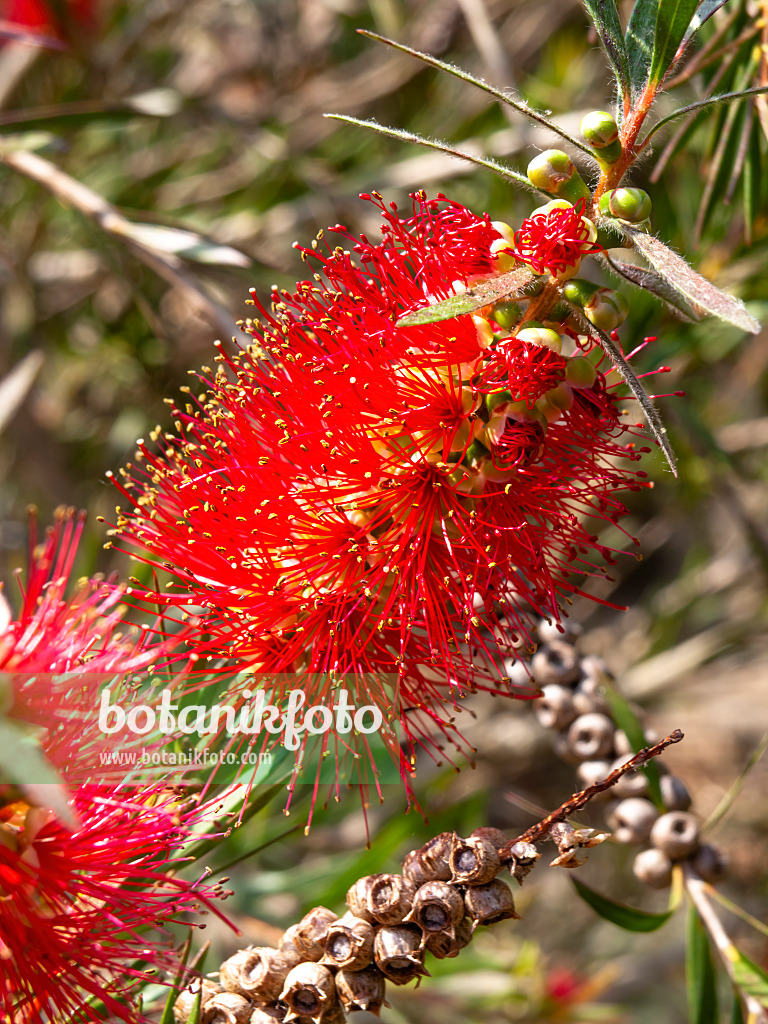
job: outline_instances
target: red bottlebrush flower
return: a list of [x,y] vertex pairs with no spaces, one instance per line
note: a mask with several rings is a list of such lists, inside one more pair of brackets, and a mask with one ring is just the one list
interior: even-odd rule
[[[159,786],[138,790],[85,785],[77,789],[70,802],[79,824],[70,831],[43,808],[16,803],[0,819],[0,1009],[5,1020],[21,1023],[60,1020],[97,1021],[118,1019],[132,1024],[144,1018],[130,1000],[132,987],[160,969],[177,969],[172,948],[161,939],[164,926],[224,893],[219,889],[173,878],[174,850],[186,840],[200,811],[185,805],[178,796]],[[106,1017],[87,1001],[89,995],[106,1006]]]
[[[63,45],[57,40],[72,39],[75,32],[91,32],[95,29],[97,4],[95,0],[67,0],[51,3],[41,0],[0,0],[0,35],[5,35],[38,45]],[[32,35],[19,34],[14,30],[16,26],[31,31]]]
[[[342,680],[357,703],[375,704],[384,716],[382,735],[406,775],[411,769],[409,743],[419,742],[444,760],[444,738],[462,743],[451,721],[462,696],[477,687],[510,693],[506,662],[525,641],[531,616],[559,616],[559,598],[578,592],[573,573],[590,574],[607,554],[586,519],[616,522],[626,512],[616,493],[645,486],[629,465],[640,456],[618,440],[623,430],[604,376],[575,341],[570,356],[511,338],[492,323],[493,311],[405,329],[394,326],[399,316],[428,301],[445,298],[495,271],[491,245],[499,236],[487,217],[479,218],[459,204],[416,196],[412,216],[402,219],[376,196],[383,218],[381,243],[355,238],[339,225],[330,230],[342,244],[301,251],[321,271],[291,293],[274,291],[272,312],[243,325],[255,342],[232,357],[219,346],[219,371],[203,373],[203,394],[176,411],[176,433],[157,433],[155,448],[143,442],[120,487],[128,501],[116,530],[147,563],[172,571],[171,588],[150,598],[184,611],[206,609],[196,653],[259,672],[282,673],[307,690],[307,706],[332,697]],[[365,738],[353,734],[323,741],[358,748],[365,755]],[[391,723],[402,725],[405,750]]]
[[529,266],[539,275],[548,271],[554,276],[577,266],[583,257],[602,251],[602,246],[595,243],[595,233],[591,223],[584,218],[585,201],[581,199],[575,207],[563,201],[552,203],[522,222],[520,229],[514,233],[514,247],[511,251],[517,260]]

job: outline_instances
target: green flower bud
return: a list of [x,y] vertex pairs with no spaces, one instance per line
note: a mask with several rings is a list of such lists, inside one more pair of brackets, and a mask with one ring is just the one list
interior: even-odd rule
[[511,330],[519,321],[522,314],[522,308],[517,302],[510,301],[495,304],[491,315],[498,325],[504,329]]
[[645,191],[635,188],[618,188],[601,197],[599,207],[602,212],[606,212],[603,208],[603,199],[607,199],[607,212],[611,215],[631,223],[636,224],[646,220],[650,217],[652,206],[651,199]]
[[590,301],[598,290],[598,286],[584,279],[575,278],[564,284],[562,291],[563,295],[569,302],[582,308]]
[[507,390],[503,390],[498,392],[490,394],[486,397],[486,406],[490,416],[493,416],[495,411],[513,400],[512,394]]
[[628,304],[626,298],[619,292],[605,288],[599,288],[584,307],[585,316],[597,327],[607,332],[614,330],[624,322],[628,313]]
[[589,190],[581,178],[567,154],[558,150],[545,150],[529,163],[527,170],[528,177],[533,185],[545,191],[563,198],[574,204],[580,199],[587,199],[591,196]]
[[567,383],[563,382],[555,388],[550,390],[540,399],[536,403],[536,407],[544,416],[548,423],[556,422],[564,412],[572,407],[574,400],[573,391]]
[[539,424],[546,433],[547,427],[547,420],[540,410],[534,406],[530,406],[522,401],[510,403],[505,412],[507,418],[520,422]]
[[592,387],[597,378],[597,371],[594,365],[584,356],[574,356],[567,360],[565,375],[566,383],[575,388],[587,388]]
[[614,117],[606,111],[593,111],[583,118],[580,125],[580,130],[585,139],[597,152],[598,160],[604,164],[612,164],[618,160],[622,152],[621,144],[618,140],[618,128]]
[[556,331],[542,327],[533,327],[529,325],[525,328],[517,333],[516,337],[520,340],[549,348],[559,353],[562,346],[560,335]]

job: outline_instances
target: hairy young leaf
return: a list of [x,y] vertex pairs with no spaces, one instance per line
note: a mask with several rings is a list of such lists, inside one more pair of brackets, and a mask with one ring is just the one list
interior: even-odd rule
[[616,902],[604,896],[577,879],[571,878],[577,893],[598,915],[625,930],[633,932],[652,932],[661,928],[672,915],[674,911],[670,910],[662,913],[651,913]]
[[653,52],[657,7],[660,0],[636,0],[628,24],[625,39],[629,63],[632,96],[635,100],[643,91],[648,81]]
[[760,333],[760,324],[748,312],[741,301],[721,291],[694,270],[678,255],[656,237],[646,233],[632,225],[624,224],[624,229],[635,247],[671,286],[675,288],[685,300],[709,313],[750,333]]
[[699,5],[700,0],[658,0],[652,59],[649,76],[649,82],[654,85],[659,85],[672,64]]
[[622,354],[608,335],[590,322],[584,315],[582,310],[572,304],[571,309],[572,317],[579,327],[580,332],[594,339],[605,351],[637,400],[653,436],[659,445],[674,475],[677,476],[676,459],[664,426],[650,399]]
[[594,24],[609,58],[617,83],[620,101],[619,108],[621,112],[623,97],[629,97],[631,92],[629,60],[616,4],[616,0],[582,0]]
[[693,310],[676,289],[669,285],[663,277],[650,270],[606,256],[605,260],[611,270],[634,285],[652,294],[657,298],[664,302],[676,317],[687,322],[696,322],[702,317]]
[[534,279],[533,273],[526,268],[522,267],[468,288],[467,291],[401,317],[396,323],[397,327],[419,326],[438,322],[469,313],[504,299],[522,298],[525,289]]
[[683,39],[682,46],[684,48],[693,36],[709,18],[728,2],[728,0],[702,0],[695,14]]
[[695,907],[691,906],[688,913],[686,944],[686,966],[689,1019],[690,1024],[718,1024],[718,1006],[715,971],[707,932],[699,917]]

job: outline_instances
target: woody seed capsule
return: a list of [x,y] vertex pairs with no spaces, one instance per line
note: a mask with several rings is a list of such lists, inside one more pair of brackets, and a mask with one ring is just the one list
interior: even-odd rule
[[325,940],[329,926],[337,920],[337,915],[325,907],[316,907],[309,911],[298,924],[286,931],[291,933],[290,940],[305,960],[317,961],[323,956]]
[[416,891],[416,886],[412,880],[402,875],[384,873],[361,878],[349,889],[346,902],[353,914],[367,921],[390,925],[400,923],[409,911]]
[[419,926],[426,936],[431,933],[444,932],[451,936],[455,936],[455,927],[464,917],[464,903],[462,897],[453,886],[441,881],[430,881],[419,888],[414,898],[412,910],[405,920]]
[[499,872],[501,864],[497,849],[492,843],[480,837],[471,837],[464,840],[458,838],[451,853],[450,862],[452,874],[452,882],[464,885],[481,885],[492,880]]
[[223,992],[215,995],[208,1001],[204,1017],[206,1024],[247,1024],[251,1015],[252,1009],[251,1002],[239,994],[227,992]]
[[240,951],[223,963],[220,969],[220,979],[223,986],[227,991],[236,992],[257,1002],[269,1003],[278,999],[285,978],[290,970],[300,962],[299,953],[292,954],[267,947],[258,947]]
[[543,686],[549,684],[558,684],[562,685],[575,681],[580,675],[577,652],[572,645],[560,640],[556,640],[539,649],[534,655],[531,664],[532,673],[537,683]]
[[514,899],[510,887],[504,882],[497,878],[487,884],[468,888],[465,894],[465,907],[467,915],[473,921],[473,930],[480,925],[491,925],[506,919],[518,918],[514,905]]
[[384,976],[376,966],[371,966],[356,972],[348,971],[344,969],[338,971],[335,977],[336,989],[341,1005],[346,1012],[365,1011],[378,1015],[384,1002],[386,982]]
[[320,962],[325,965],[355,971],[370,965],[373,959],[374,929],[370,923],[357,917],[350,912],[346,914],[330,926],[325,942],[325,954]]
[[403,873],[418,886],[429,880],[436,880],[449,881],[451,877],[451,870],[449,864],[450,851],[457,836],[452,832],[444,832],[432,838],[421,848],[408,854],[403,864]]
[[377,931],[374,947],[375,962],[386,978],[399,985],[405,984],[417,977],[428,974],[423,965],[424,953],[421,947],[421,929],[408,923],[395,926],[384,926]]
[[522,884],[523,879],[527,876],[541,855],[534,844],[518,840],[509,850],[509,868],[511,876],[517,880],[518,884]]
[[198,992],[202,984],[201,1009],[200,1020],[202,1024],[207,1024],[209,1017],[206,1016],[211,999],[222,992],[221,986],[207,979],[195,978],[190,985],[180,993],[174,1004],[174,1017],[181,1024],[186,1024],[195,1004]]
[[662,850],[673,860],[683,859],[695,852],[699,842],[699,825],[695,817],[690,813],[679,811],[675,811],[662,815],[654,824],[650,833],[650,840],[655,847]]
[[473,923],[470,918],[464,917],[455,930],[454,935],[444,931],[425,933],[424,940],[424,947],[437,959],[452,958],[456,957],[462,949],[466,947],[471,941],[473,932]]
[[653,888],[660,889],[666,888],[671,884],[672,872],[672,863],[669,857],[661,850],[654,848],[649,848],[638,853],[633,864],[633,871],[637,879]]
[[612,747],[614,726],[610,718],[598,713],[581,714],[571,725],[568,732],[568,742],[574,754],[582,760],[591,760],[600,759],[610,754]]
[[[286,1003],[295,1016],[307,1017],[318,1024],[322,1018],[335,1002],[335,988],[333,975],[328,968],[316,963],[302,963],[293,968],[286,977],[280,1000]],[[293,1015],[287,1014],[286,1019],[291,1020]]]
[[608,816],[608,825],[617,841],[623,843],[644,843],[648,838],[657,816],[657,812],[653,804],[647,799],[633,797],[620,801],[613,809]]
[[577,715],[570,690],[560,685],[550,684],[543,687],[542,697],[534,701],[534,711],[537,719],[542,726],[546,728],[564,729],[570,725]]

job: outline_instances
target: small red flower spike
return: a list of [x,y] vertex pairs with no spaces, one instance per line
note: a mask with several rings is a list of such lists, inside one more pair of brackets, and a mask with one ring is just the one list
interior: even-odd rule
[[517,260],[529,266],[538,274],[549,273],[556,276],[578,266],[582,258],[602,251],[602,247],[595,242],[596,234],[594,227],[584,216],[585,202],[582,198],[574,207],[563,200],[552,202],[522,222],[520,229],[514,233],[514,246],[511,252]]

